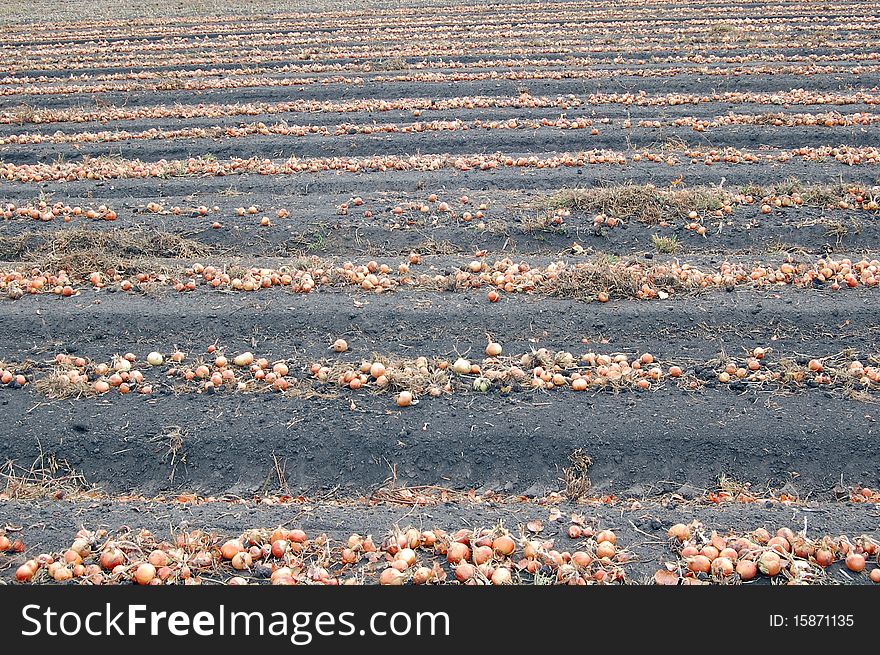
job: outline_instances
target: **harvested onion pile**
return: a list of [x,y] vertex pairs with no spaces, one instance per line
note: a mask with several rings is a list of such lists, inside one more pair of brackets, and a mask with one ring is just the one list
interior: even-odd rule
[[[260,584],[286,585],[433,584],[500,585],[536,582],[573,585],[624,583],[623,565],[631,558],[627,551],[619,547],[615,533],[608,529],[596,532],[578,516],[567,533],[578,548],[573,552],[556,550],[552,540],[515,536],[500,526],[478,530],[464,529],[451,533],[438,529],[394,529],[377,544],[371,536],[351,535],[345,543],[335,544],[325,534],[309,535],[301,529],[250,529],[238,537],[224,540],[200,531],[178,534],[173,542],[158,541],[148,530],[124,531],[112,536],[105,531],[79,530],[69,549],[59,553],[42,553],[18,565],[15,576],[20,583],[76,582],[86,585],[122,584],[155,585],[222,583],[233,585]],[[6,536],[0,534],[0,546],[8,545]]]
[[[112,284],[118,290],[148,292],[160,287],[170,287],[179,292],[194,291],[200,286],[213,289],[252,292],[272,288],[281,288],[297,293],[309,293],[323,287],[355,287],[365,292],[380,293],[406,288],[438,291],[490,289],[490,301],[497,302],[501,293],[539,293],[606,302],[612,298],[667,299],[671,294],[711,290],[789,286],[797,288],[827,288],[835,291],[845,288],[877,288],[880,281],[880,260],[820,258],[811,264],[787,262],[778,265],[723,263],[715,270],[705,270],[675,261],[653,265],[632,261],[609,264],[557,261],[540,267],[504,258],[490,263],[477,258],[452,273],[417,273],[410,269],[423,260],[418,253],[411,253],[405,262],[389,264],[372,261],[365,264],[344,263],[336,267],[319,264],[307,267],[251,268],[241,269],[197,263],[178,274],[146,272],[127,277],[116,271],[93,272],[84,279],[72,279],[64,269],[54,272],[31,269],[0,270],[0,293],[15,300],[27,294],[51,293],[67,296],[79,293],[78,288],[87,284],[98,290]],[[699,223],[693,223],[690,228],[700,231]]]
[[[132,353],[116,356],[107,363],[62,353],[47,362],[0,365],[0,387],[20,388],[32,382],[38,391],[52,398],[87,396],[111,392],[151,394],[158,389],[197,393],[273,391],[307,397],[320,390],[314,385],[338,389],[394,393],[398,407],[414,406],[422,394],[434,397],[452,393],[503,393],[558,390],[585,391],[648,391],[670,384],[693,392],[704,388],[728,388],[735,392],[769,388],[793,390],[815,388],[868,392],[880,390],[880,355],[839,354],[821,357],[775,355],[770,348],[757,347],[742,357],[721,356],[707,362],[673,361],[660,362],[652,353],[575,353],[539,348],[524,354],[506,355],[502,343],[488,342],[483,358],[471,360],[465,357],[419,356],[412,358],[389,357],[374,353],[371,357],[353,361],[348,356],[314,362],[279,359],[272,361],[248,351],[228,356],[212,344],[205,355],[190,360],[184,351],[151,352],[143,359]],[[351,350],[347,340],[338,339],[328,348],[341,356]]]
[[[733,584],[751,581],[761,577],[781,580],[790,585],[803,585],[826,582],[826,569],[842,562],[850,575],[860,575],[867,571],[871,581],[880,583],[880,544],[872,538],[864,535],[852,541],[844,535],[834,538],[827,536],[812,540],[787,528],[781,528],[772,536],[766,529],[760,528],[747,535],[720,535],[716,530],[707,535],[702,524],[696,521],[689,524],[676,524],[669,529],[669,535],[679,556],[678,562],[670,562],[655,574],[655,583],[663,585],[692,584]],[[871,561],[877,566],[869,569]]]

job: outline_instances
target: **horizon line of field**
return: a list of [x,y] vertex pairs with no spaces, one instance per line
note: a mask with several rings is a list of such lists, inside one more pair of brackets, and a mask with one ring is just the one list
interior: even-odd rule
[[[361,26],[378,28],[411,24],[433,26],[447,13],[450,26],[471,24],[467,16],[471,14],[474,23],[482,24],[495,13],[478,6],[466,7],[437,4],[429,18],[414,18],[412,14],[403,10],[372,9],[360,19],[348,12],[326,10],[315,12],[274,13],[270,18],[263,15],[234,14],[193,17],[177,16],[166,19],[157,18],[123,19],[97,21],[101,28],[112,27],[116,24],[128,34],[140,29],[153,31],[158,25],[166,30],[163,37],[179,29],[200,38],[210,34],[225,35],[235,31],[200,32],[196,26],[208,26],[215,28],[228,24],[234,29],[246,24],[250,27],[264,23],[274,26],[290,23],[301,25],[303,30],[315,26],[316,18],[327,20],[337,16],[351,29],[356,30]],[[730,9],[754,4],[734,1],[702,2],[699,10],[694,9],[692,17],[682,17],[679,12],[668,16],[662,13],[665,4],[661,2],[629,2],[624,5],[636,5],[646,18],[635,17],[636,21],[649,23],[662,22],[677,25],[697,17],[707,24],[717,20],[728,22]],[[558,3],[540,3],[500,2],[495,6],[532,7],[554,13],[545,19],[537,16],[534,11],[525,14],[514,12],[510,16],[528,16],[514,21],[514,24],[542,22],[557,24],[560,20],[575,23],[584,19],[584,10],[596,9],[595,17],[589,13],[585,15],[599,24],[619,25],[622,21],[598,17],[603,15],[595,3],[579,2],[566,2],[562,11]],[[801,3],[787,13],[784,5],[777,7],[781,12],[771,16],[763,15],[759,19],[802,22],[805,15],[815,13],[818,19],[826,21],[837,19],[852,21],[855,7],[865,8],[864,18],[874,17],[870,10],[875,3],[860,1],[837,3],[838,12],[824,5],[808,12],[811,3]],[[44,22],[35,28],[31,23],[7,23],[7,33],[11,35],[26,31],[30,37],[35,33],[48,32],[55,34],[59,25],[95,26],[96,21],[56,21]],[[384,12],[395,15],[385,18]],[[500,20],[511,21],[510,17]]]

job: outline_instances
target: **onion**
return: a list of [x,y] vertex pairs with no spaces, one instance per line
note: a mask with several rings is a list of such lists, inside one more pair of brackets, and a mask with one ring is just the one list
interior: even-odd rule
[[736,565],[736,572],[743,581],[747,581],[753,579],[757,574],[757,567],[753,561],[749,560],[740,560]]
[[231,561],[232,567],[237,570],[244,570],[250,568],[253,562],[252,557],[248,551],[242,551],[234,555]]
[[710,538],[710,542],[715,549],[719,552],[725,549],[727,544],[726,540],[721,537],[716,531],[713,531]]
[[349,347],[346,341],[340,338],[333,342],[331,348],[334,352],[339,353],[343,353],[348,351]]
[[495,539],[492,544],[493,550],[497,553],[504,556],[509,556],[513,554],[516,548],[516,543],[509,535],[504,535]]
[[417,558],[416,554],[414,550],[410,548],[403,548],[397,554],[395,558],[402,561],[406,563],[407,567],[412,567],[415,563]]
[[541,550],[541,546],[540,542],[536,541],[526,541],[523,545],[523,554],[525,558],[530,559],[535,559],[540,551]]
[[812,545],[802,537],[795,538],[794,547],[794,552],[796,556],[805,559],[807,559],[813,555],[815,551],[814,545]]
[[875,583],[880,584],[880,568],[876,568],[871,570],[869,574],[869,579]]
[[719,577],[726,577],[732,575],[734,571],[734,566],[732,561],[725,557],[719,557],[712,561],[711,568],[713,574]]
[[668,534],[670,538],[675,538],[681,543],[690,539],[691,533],[690,529],[687,525],[679,523],[674,525],[669,529]]
[[502,353],[503,349],[501,344],[496,342],[490,342],[487,346],[485,352],[487,356],[492,357],[497,357]]
[[719,555],[719,550],[715,547],[709,544],[707,544],[701,549],[700,553],[705,556],[710,560],[716,559]]
[[274,557],[279,558],[283,557],[287,550],[288,546],[288,541],[285,539],[277,539],[271,542],[271,553]]
[[575,391],[585,391],[588,387],[588,383],[586,379],[582,378],[574,379],[571,384],[571,388]]
[[153,366],[159,366],[163,363],[164,359],[162,354],[158,352],[154,351],[149,353],[147,357],[147,363]]
[[465,375],[470,374],[471,370],[471,363],[469,360],[460,357],[454,362],[453,367],[453,371],[457,374],[461,375]]
[[585,551],[577,551],[572,554],[571,561],[577,568],[582,570],[588,568],[592,562],[593,559],[589,553]]
[[613,542],[608,541],[604,541],[599,543],[596,551],[598,557],[602,559],[607,558],[613,558],[616,553],[616,547]]
[[29,560],[17,568],[15,575],[16,579],[20,582],[28,582],[34,575],[38,568],[37,562],[33,560]]
[[474,548],[472,558],[475,564],[480,565],[485,563],[491,560],[493,556],[493,549],[489,546],[484,545],[482,546],[478,546]]
[[681,556],[686,559],[700,554],[700,551],[693,545],[689,544],[683,548],[681,552]]
[[115,548],[111,548],[102,552],[99,558],[100,565],[106,570],[112,570],[117,566],[124,564],[125,560],[125,554],[120,550]]
[[493,585],[506,585],[512,583],[512,576],[510,570],[505,567],[500,567],[494,571],[491,577],[491,581]]
[[55,569],[52,575],[53,579],[58,582],[63,582],[69,580],[73,577],[73,573],[69,568],[65,567],[59,567]]
[[770,551],[765,551],[759,559],[758,566],[763,573],[770,576],[778,575],[781,569],[781,561],[780,557],[776,552]]
[[865,570],[866,562],[864,555],[857,553],[851,553],[846,557],[845,564],[848,569],[853,572],[861,572]]
[[396,404],[400,407],[407,407],[413,404],[418,401],[415,401],[411,392],[407,390],[402,390],[397,396],[395,400]]
[[463,562],[456,565],[455,572],[456,579],[460,582],[466,582],[471,579],[472,579],[475,574],[475,568],[471,563]]
[[221,547],[221,554],[224,559],[232,560],[234,556],[243,550],[243,546],[241,541],[237,539],[232,539],[225,542]]
[[237,366],[242,367],[246,367],[252,365],[254,361],[254,357],[253,353],[249,352],[245,352],[238,355],[234,358],[233,363]]
[[834,562],[835,558],[834,552],[826,548],[821,548],[816,551],[815,556],[816,563],[820,566],[824,568],[828,567]]
[[659,586],[675,586],[679,584],[679,576],[677,573],[664,569],[660,569],[654,573],[654,583]]
[[168,555],[164,551],[156,549],[151,552],[148,558],[149,563],[150,563],[156,567],[162,567],[167,565],[168,561]]
[[720,557],[724,557],[729,559],[732,561],[736,561],[739,557],[739,553],[733,548],[728,547],[722,549],[719,554]]
[[274,585],[277,579],[285,577],[292,577],[292,570],[288,567],[284,566],[276,569],[271,573],[270,580]]
[[695,573],[708,573],[711,568],[711,562],[708,557],[701,555],[695,555],[688,563],[688,569]]
[[470,549],[465,544],[458,542],[451,542],[448,547],[447,552],[447,559],[451,564],[456,564],[462,561],[466,561],[470,556]]
[[393,568],[389,567],[389,568],[384,569],[380,575],[379,584],[385,586],[398,586],[403,585],[406,577],[403,573]]
[[427,567],[419,567],[414,573],[412,577],[412,583],[418,585],[425,584],[431,579],[432,575],[432,570]]
[[88,557],[91,552],[91,548],[88,541],[84,538],[77,538],[71,546],[71,550],[83,557]]
[[156,569],[151,563],[141,563],[135,571],[134,576],[135,581],[140,585],[149,585],[156,576]]

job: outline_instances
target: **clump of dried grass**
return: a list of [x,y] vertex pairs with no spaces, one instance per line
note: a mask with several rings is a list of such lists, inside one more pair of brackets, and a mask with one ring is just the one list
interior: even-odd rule
[[565,486],[564,492],[566,497],[570,500],[576,501],[584,497],[589,491],[591,487],[591,481],[588,473],[589,469],[592,464],[592,458],[584,453],[582,449],[578,448],[569,455],[569,459],[571,466],[563,469],[563,476],[562,480]]
[[654,224],[666,219],[684,218],[692,210],[699,211],[716,210],[733,199],[733,195],[718,187],[666,188],[659,188],[649,184],[643,185],[628,183],[606,187],[563,189],[542,200],[542,205],[552,210],[565,208],[581,210],[592,213],[602,213],[619,218]]
[[739,205],[747,194],[757,198],[799,195],[802,206],[823,208],[836,207],[841,200],[851,199],[850,186],[841,181],[833,184],[807,184],[793,177],[780,183],[768,185],[751,184],[736,190],[726,190],[719,186],[700,186],[688,187],[677,185],[658,187],[650,184],[640,185],[629,183],[605,187],[561,189],[532,203],[532,208],[549,210],[575,209],[593,213],[602,213],[619,218],[639,221],[652,224],[665,220],[683,219],[692,211],[702,212],[715,211],[726,205]]
[[804,205],[814,207],[821,207],[836,206],[839,201],[848,195],[848,186],[842,182],[831,184],[806,184],[796,178],[792,177],[779,183],[767,186],[752,185],[750,193],[755,196],[761,197],[768,196],[790,196],[796,194],[800,195]]
[[7,460],[0,471],[0,479],[5,483],[1,496],[9,500],[33,500],[51,498],[56,500],[80,496],[97,497],[103,495],[98,486],[88,483],[82,474],[78,472],[65,460],[60,460],[53,454],[46,455],[41,450],[40,455],[34,463],[28,468],[21,467],[11,460]]
[[[415,394],[421,394],[432,391],[441,392],[451,383],[452,375],[448,370],[441,369],[428,362],[428,367],[420,367],[415,359],[389,357],[373,352],[370,361],[384,364],[386,368],[385,376],[389,382],[382,391],[398,392],[404,390],[408,390]],[[359,371],[359,365],[349,362],[337,362],[329,365],[328,382],[334,383],[348,371]]]
[[166,426],[161,433],[154,436],[149,439],[152,443],[156,443],[160,446],[161,458],[161,462],[168,462],[171,467],[171,471],[169,475],[169,481],[173,482],[176,472],[177,465],[180,463],[186,463],[186,453],[183,449],[184,445],[184,432],[180,426]]
[[26,103],[21,103],[5,113],[12,121],[20,125],[22,125],[35,122],[37,113],[34,107]]
[[579,299],[593,299],[601,290],[613,296],[626,297],[636,297],[646,279],[650,280],[651,286],[656,289],[679,292],[687,290],[687,285],[679,278],[669,273],[660,273],[656,267],[651,269],[618,261],[597,260],[597,261],[581,263],[573,267],[568,267],[561,271],[554,281],[548,284],[548,292],[556,296]]
[[423,255],[455,255],[463,252],[462,248],[448,240],[442,240],[438,241],[431,238],[416,245],[412,250]]
[[559,231],[562,229],[553,211],[543,211],[536,214],[528,214],[519,218],[519,230],[525,233],[538,232],[548,232]]
[[28,232],[16,237],[0,237],[0,260],[31,263],[44,270],[65,270],[71,275],[83,275],[96,271],[125,270],[137,265],[147,267],[159,260],[186,260],[206,257],[214,253],[214,248],[183,236],[152,229],[133,227],[124,229],[96,230],[85,228],[62,230],[48,234]]
[[751,496],[751,483],[739,481],[723,473],[719,476],[717,485],[718,489],[726,494],[735,500],[745,497]]
[[52,399],[78,398],[96,395],[95,388],[85,380],[78,380],[72,383],[67,374],[67,370],[61,367],[55,367],[43,376],[37,379],[34,384],[36,391]]
[[405,58],[400,56],[395,57],[391,57],[372,62],[372,68],[377,71],[401,71],[409,69],[409,65]]

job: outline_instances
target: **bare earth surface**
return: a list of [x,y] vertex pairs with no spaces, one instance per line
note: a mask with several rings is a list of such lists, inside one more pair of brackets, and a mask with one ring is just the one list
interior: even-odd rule
[[[11,549],[0,557],[0,577],[10,582],[22,561],[68,549],[79,529],[93,551],[81,566],[119,546],[126,552],[124,568],[101,573],[68,563],[75,583],[128,582],[152,549],[171,553],[163,582],[261,580],[287,564],[294,582],[378,581],[400,529],[416,528],[419,563],[456,573],[445,557],[450,539],[478,546],[511,532],[517,545],[462,581],[524,582],[654,582],[657,569],[672,572],[673,581],[749,582],[748,572],[686,570],[693,556],[681,548],[749,536],[755,549],[736,547],[740,560],[758,561],[774,547],[753,530],[789,528],[779,581],[864,584],[877,563],[880,441],[880,177],[880,54],[875,45],[880,6],[874,2],[680,3],[508,2],[485,9],[468,3],[380,2],[358,10],[338,2],[296,11],[288,3],[156,2],[35,3],[2,9],[0,84],[0,457],[0,520]],[[281,556],[253,553],[251,565],[232,571],[216,546],[244,534],[242,547],[270,545],[277,525],[306,530],[309,545]],[[352,533],[372,534],[382,553],[343,547]],[[614,530],[619,550],[603,558],[601,530]],[[180,569],[202,552],[211,563],[187,578]],[[675,523],[689,525],[688,544],[666,534]],[[30,579],[65,581],[43,563]],[[864,573],[843,564],[852,553],[866,557]],[[179,535],[204,530],[205,540],[181,545]],[[568,552],[588,552],[592,563],[571,565]],[[821,549],[834,551],[830,569],[816,564]]]

